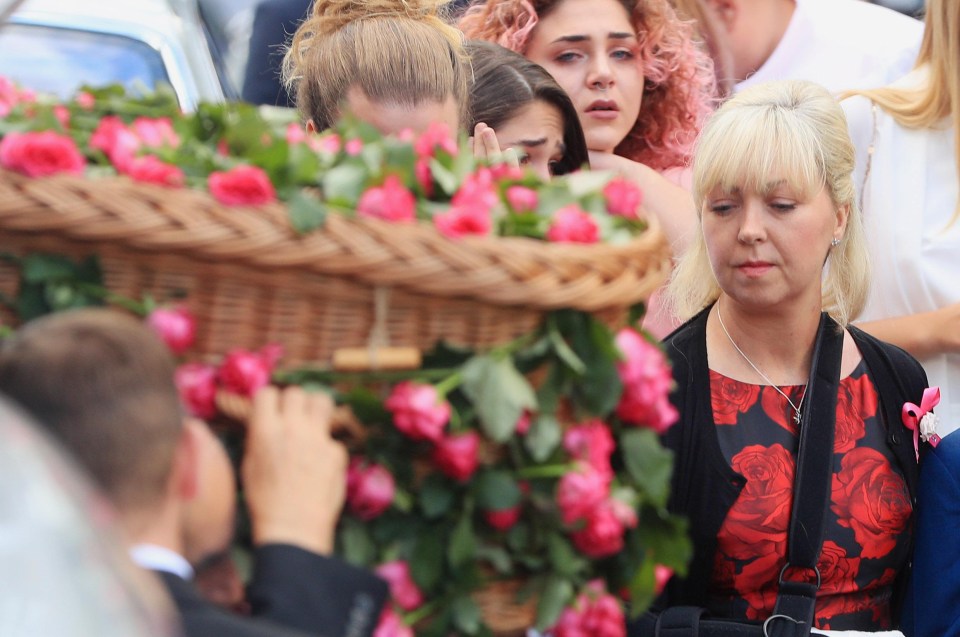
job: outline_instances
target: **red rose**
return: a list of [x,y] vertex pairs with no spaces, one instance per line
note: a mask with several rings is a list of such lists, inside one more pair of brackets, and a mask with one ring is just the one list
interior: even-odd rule
[[279,351],[274,347],[266,346],[258,352],[252,352],[241,349],[234,349],[227,354],[219,370],[219,379],[224,388],[231,392],[244,396],[251,397],[260,389],[269,383],[277,360],[280,356]]
[[416,201],[414,196],[402,183],[396,175],[389,175],[381,186],[368,188],[361,196],[357,206],[357,214],[362,217],[375,218],[395,222],[413,222],[416,218]]
[[187,308],[182,306],[163,307],[153,310],[147,318],[147,324],[165,343],[174,354],[182,354],[194,344],[196,331],[196,322],[193,316]]
[[515,425],[515,430],[517,434],[524,435],[529,432],[532,422],[533,415],[528,410],[524,410],[518,419]]
[[474,431],[464,432],[439,439],[433,451],[433,461],[441,472],[452,479],[461,482],[467,481],[476,470],[479,464],[479,453],[480,437],[478,433]]
[[834,449],[835,453],[845,453],[850,451],[856,446],[856,442],[865,436],[865,419],[875,417],[878,403],[878,397],[873,384],[865,373],[857,379],[848,378],[841,381],[837,407]]
[[895,548],[898,536],[906,530],[912,511],[910,496],[903,478],[893,470],[886,458],[877,451],[867,448],[856,448],[844,455],[841,464],[841,471],[833,476],[832,495],[832,511],[837,514],[839,525],[853,529],[855,541],[863,547],[859,556],[866,559],[883,557]]
[[556,211],[546,233],[547,240],[553,242],[566,242],[591,244],[599,241],[600,237],[599,228],[594,218],[575,204],[571,204]]
[[52,131],[43,132],[9,133],[0,141],[0,165],[7,169],[32,177],[41,177],[61,173],[82,174],[85,166],[85,160],[72,138]]
[[202,419],[209,419],[216,415],[217,411],[215,399],[217,389],[216,380],[216,371],[213,366],[197,363],[189,363],[176,368],[174,379],[182,401],[189,414]]
[[519,519],[521,514],[521,506],[516,506],[511,508],[496,511],[492,510],[484,511],[484,517],[487,523],[493,528],[500,531],[506,531],[513,527]]
[[358,459],[352,459],[347,474],[347,493],[346,497],[349,510],[360,519],[368,521],[377,517],[389,508],[394,499],[396,489],[394,478],[383,466],[375,464],[365,464]]
[[623,609],[619,601],[607,592],[601,582],[593,581],[588,584],[585,591],[579,595],[572,606],[563,610],[555,625],[549,632],[556,637],[626,637],[626,624]]
[[850,582],[854,581],[859,571],[861,557],[848,557],[845,548],[829,540],[824,542],[818,564],[822,580],[822,585],[819,592],[823,595],[846,592]]
[[746,478],[747,482],[734,505],[729,511],[718,539],[718,546],[722,552],[732,557],[745,560],[773,554],[782,555],[786,539],[792,500],[792,490],[795,467],[792,455],[782,445],[776,444],[770,447],[755,445],[746,447],[732,459],[732,469]]
[[735,425],[739,414],[745,412],[756,403],[760,390],[759,386],[741,382],[724,376],[711,370],[710,375],[712,407],[716,425]]
[[[762,407],[767,416],[781,427],[796,436],[798,432],[797,424],[794,419],[795,413],[794,409],[780,393],[771,386],[763,386],[760,399]],[[800,405],[800,400],[803,395],[803,387],[795,386],[786,388],[787,394],[795,405]]]
[[480,206],[468,205],[455,205],[445,212],[437,214],[433,218],[434,224],[438,231],[450,238],[456,238],[473,235],[489,235],[493,227],[491,210]]
[[147,155],[132,159],[123,171],[132,179],[140,182],[157,184],[162,186],[179,187],[183,185],[185,177],[183,171],[177,166],[166,163],[154,156]]
[[276,193],[274,187],[265,171],[256,166],[242,165],[226,171],[214,171],[208,178],[208,188],[212,195],[221,203],[225,205],[262,205],[276,201]]
[[614,507],[607,501],[594,508],[587,516],[585,526],[581,529],[571,533],[571,539],[575,547],[585,555],[592,558],[604,558],[615,554],[623,549],[625,528]]
[[775,604],[778,590],[778,575],[785,561],[781,554],[771,553],[755,559],[745,565],[734,576],[734,587],[747,603],[746,617],[753,620],[766,618],[771,614]]

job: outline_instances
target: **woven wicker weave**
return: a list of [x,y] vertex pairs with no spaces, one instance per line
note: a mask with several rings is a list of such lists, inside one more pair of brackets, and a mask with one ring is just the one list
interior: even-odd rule
[[[68,176],[32,179],[0,170],[0,250],[16,253],[53,252],[73,257],[98,254],[110,290],[136,299],[146,293],[161,301],[184,295],[199,324],[197,352],[212,357],[235,347],[257,348],[268,342],[281,342],[285,350],[284,364],[327,363],[336,348],[395,345],[428,349],[440,341],[480,348],[504,342],[530,331],[547,310],[566,307],[593,312],[612,323],[623,319],[626,308],[644,299],[661,283],[670,265],[668,246],[655,226],[625,246],[555,244],[520,238],[472,238],[455,241],[444,238],[426,224],[403,225],[331,215],[323,230],[300,237],[291,229],[285,207],[279,204],[255,208],[227,208],[203,192],[138,184],[121,177],[95,180]],[[14,294],[18,275],[10,266],[0,266],[0,292]]]

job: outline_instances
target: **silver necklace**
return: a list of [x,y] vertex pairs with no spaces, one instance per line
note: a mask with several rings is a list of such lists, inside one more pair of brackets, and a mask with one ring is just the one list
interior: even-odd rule
[[794,404],[788,395],[784,392],[765,374],[756,366],[737,344],[731,336],[724,324],[720,310],[719,303],[717,303],[717,314],[720,326],[725,334],[729,341],[742,357],[752,368],[757,374],[761,377],[781,395],[782,395],[794,411],[793,421],[799,426],[801,418],[801,409],[806,392],[806,386],[798,404]]

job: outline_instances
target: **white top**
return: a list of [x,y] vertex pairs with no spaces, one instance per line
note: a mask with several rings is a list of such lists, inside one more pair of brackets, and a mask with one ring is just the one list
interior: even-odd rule
[[884,86],[903,76],[913,67],[918,52],[923,30],[921,22],[892,10],[859,0],[796,0],[796,8],[786,31],[778,46],[759,70],[735,86],[735,91],[766,81],[786,79],[797,79],[815,81],[834,93],[850,89]]
[[[935,129],[913,130],[902,127],[892,118],[865,98],[857,97],[843,101],[857,153],[856,185],[863,192],[862,199],[872,271],[872,284],[866,308],[858,320],[866,321],[932,311],[960,301],[960,219],[948,227],[960,194],[953,131],[948,122]],[[935,409],[940,421],[937,433],[942,436],[960,427],[960,354],[941,354],[921,360],[932,386],[940,385],[942,402]],[[863,184],[867,154],[873,134],[873,110],[877,117],[875,150],[865,188]],[[923,81],[927,70],[919,68],[893,86],[903,86]]]
[[130,549],[130,555],[132,560],[141,567],[148,570],[168,572],[178,576],[185,580],[191,580],[194,576],[194,569],[184,557],[167,548],[156,545],[143,543],[135,545]]

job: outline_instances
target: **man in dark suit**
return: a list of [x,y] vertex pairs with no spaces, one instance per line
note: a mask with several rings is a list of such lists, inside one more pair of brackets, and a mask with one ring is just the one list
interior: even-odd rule
[[[192,585],[193,569],[184,556],[197,553],[197,545],[226,546],[230,544],[235,502],[235,485],[231,466],[222,445],[202,421],[183,417],[174,378],[174,361],[162,342],[139,321],[111,310],[80,310],[48,316],[28,324],[4,342],[0,355],[0,389],[53,433],[88,471],[116,507],[135,562],[159,574],[178,607],[188,637],[212,635],[361,637],[373,633],[387,590],[384,581],[327,555],[332,551],[334,530],[344,499],[347,452],[328,433],[333,404],[325,395],[266,388],[255,397],[243,466],[245,499],[250,511],[254,546],[253,576],[247,595],[254,618],[231,614],[203,600]],[[191,511],[191,501],[204,515]]]

